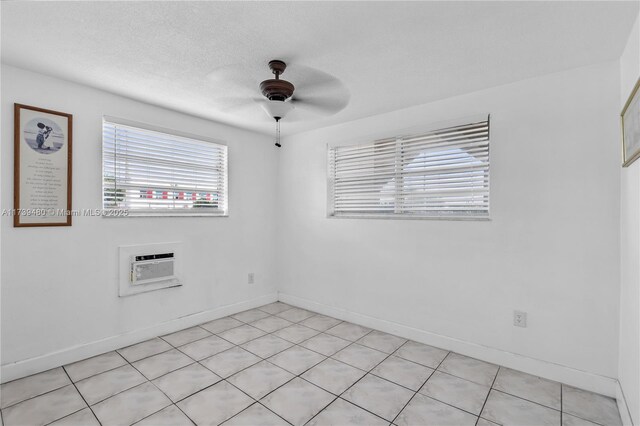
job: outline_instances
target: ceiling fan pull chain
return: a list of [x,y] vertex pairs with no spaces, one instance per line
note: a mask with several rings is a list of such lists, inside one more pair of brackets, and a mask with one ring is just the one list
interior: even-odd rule
[[280,119],[278,118],[276,118],[276,141],[275,146],[279,147],[279,148],[281,147],[280,138]]

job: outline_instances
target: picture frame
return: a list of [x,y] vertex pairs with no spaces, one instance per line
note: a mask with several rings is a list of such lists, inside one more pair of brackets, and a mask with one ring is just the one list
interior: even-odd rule
[[634,87],[627,101],[624,106],[620,115],[622,136],[622,153],[623,167],[627,167],[640,157],[640,77]]
[[72,114],[22,104],[14,103],[14,199],[13,222],[14,227],[72,226]]

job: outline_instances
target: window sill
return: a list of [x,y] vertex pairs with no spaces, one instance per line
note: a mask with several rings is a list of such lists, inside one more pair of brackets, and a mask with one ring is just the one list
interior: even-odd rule
[[105,211],[101,217],[111,219],[133,218],[166,217],[229,217],[228,213],[221,214],[219,213],[186,213],[164,212],[130,212],[126,215],[121,214],[121,212],[117,211]]
[[491,217],[489,215],[477,216],[469,216],[465,215],[455,216],[420,216],[400,215],[378,214],[344,214],[334,215],[328,214],[327,219],[372,219],[395,220],[439,220],[462,221],[491,221]]

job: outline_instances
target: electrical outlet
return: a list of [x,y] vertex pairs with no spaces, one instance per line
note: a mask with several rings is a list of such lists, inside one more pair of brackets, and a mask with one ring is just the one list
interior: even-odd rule
[[253,272],[249,272],[251,273],[248,273],[248,284],[254,284],[255,282],[255,274]]
[[514,311],[513,316],[513,325],[516,326],[526,328],[527,326],[527,313],[522,311]]

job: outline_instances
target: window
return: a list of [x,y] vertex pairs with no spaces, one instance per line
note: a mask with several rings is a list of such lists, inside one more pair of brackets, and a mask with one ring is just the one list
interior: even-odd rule
[[387,217],[489,217],[489,117],[482,120],[411,136],[395,137],[358,145],[329,147],[328,194],[330,216]]
[[128,210],[129,215],[151,216],[158,215],[190,215],[194,216],[215,215],[222,216],[227,215],[227,147],[219,143],[153,130],[142,125],[133,124],[119,120],[105,118],[103,122],[103,208],[107,210]]

